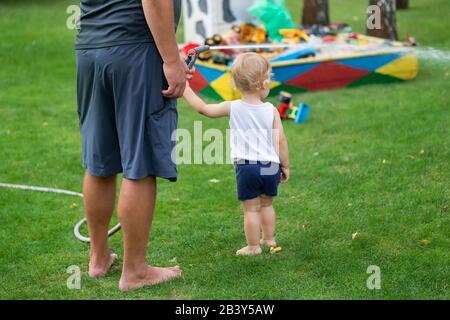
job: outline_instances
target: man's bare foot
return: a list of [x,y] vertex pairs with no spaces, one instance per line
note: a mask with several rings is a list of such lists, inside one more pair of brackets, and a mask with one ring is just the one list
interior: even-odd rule
[[144,287],[145,286],[150,286],[159,284],[180,277],[182,273],[182,271],[179,266],[172,267],[168,268],[152,267],[149,266],[146,273],[142,275],[138,276],[137,275],[131,276],[127,276],[122,274],[119,284],[119,289],[122,291],[127,291]]
[[262,252],[261,248],[258,246],[247,246],[237,251],[236,254],[238,256],[249,256],[261,254]]
[[109,259],[110,260],[106,259],[104,261],[100,261],[97,263],[89,263],[89,269],[88,273],[90,277],[95,278],[102,277],[106,275],[111,268],[114,262],[117,258],[117,254],[110,254]]
[[268,240],[262,239],[260,241],[261,246],[262,245],[266,245],[270,248],[278,247],[277,246],[276,241],[273,239]]

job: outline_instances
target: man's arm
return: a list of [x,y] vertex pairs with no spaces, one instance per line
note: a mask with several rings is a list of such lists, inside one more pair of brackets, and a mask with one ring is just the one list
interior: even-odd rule
[[169,98],[177,98],[182,96],[186,83],[187,74],[191,74],[185,63],[180,59],[174,26],[174,14],[173,1],[163,0],[142,0],[142,4],[147,23],[151,31],[157,47],[163,60],[164,73],[170,88],[163,91],[163,95]]
[[288,143],[285,135],[282,123],[278,110],[274,109],[273,134],[273,141],[275,149],[280,159],[281,173],[282,171],[281,182],[286,183],[289,179],[290,176]]
[[224,117],[230,115],[231,102],[226,101],[218,104],[207,104],[199,97],[195,93],[187,84],[187,86],[184,93],[184,97],[192,108],[198,112],[208,117],[213,118]]

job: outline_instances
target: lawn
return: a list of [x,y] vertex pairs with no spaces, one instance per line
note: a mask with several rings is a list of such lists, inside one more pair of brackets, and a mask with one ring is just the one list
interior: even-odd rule
[[[149,262],[159,265],[173,265],[176,261],[184,270],[183,277],[173,282],[124,294],[117,289],[120,272],[118,265],[106,279],[94,280],[87,278],[88,246],[77,241],[72,234],[73,225],[83,216],[81,199],[68,196],[0,189],[0,299],[441,299],[449,299],[450,259],[450,210],[450,156],[449,61],[421,58],[419,79],[408,83],[368,86],[321,93],[306,93],[295,97],[295,101],[305,101],[313,107],[310,119],[306,125],[284,124],[290,146],[292,177],[288,185],[282,186],[275,205],[278,212],[278,240],[283,249],[282,253],[248,258],[235,257],[234,252],[244,244],[241,210],[235,196],[235,184],[232,165],[183,165],[179,167],[179,181],[175,184],[160,180],[157,206],[149,248]],[[54,187],[80,191],[83,173],[75,94],[74,31],[66,30],[67,6],[77,1],[0,1],[0,182]],[[399,35],[413,34],[423,46],[432,46],[450,53],[450,23],[441,13],[450,11],[450,2],[446,0],[411,0],[412,9],[399,13]],[[358,32],[364,30],[365,1],[333,0],[331,4],[332,20],[350,22]],[[66,268],[77,264],[83,272],[81,290],[68,290]],[[193,121],[203,119],[180,100],[180,128],[193,129]],[[366,285],[367,267],[375,264],[381,268],[381,290],[369,290]],[[225,130],[227,119],[203,121],[203,127]],[[122,257],[122,237],[120,233],[111,239],[111,247]],[[293,0],[287,2],[297,20],[300,14],[299,1]],[[360,235],[352,240],[354,231]]]

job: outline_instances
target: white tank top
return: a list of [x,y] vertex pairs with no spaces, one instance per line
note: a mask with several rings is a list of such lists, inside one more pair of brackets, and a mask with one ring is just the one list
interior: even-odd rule
[[272,162],[279,163],[280,161],[273,144],[273,126],[275,107],[270,103],[266,103],[258,105],[249,104],[241,100],[236,100],[231,102],[230,121],[230,139],[231,159],[232,163],[241,160]]

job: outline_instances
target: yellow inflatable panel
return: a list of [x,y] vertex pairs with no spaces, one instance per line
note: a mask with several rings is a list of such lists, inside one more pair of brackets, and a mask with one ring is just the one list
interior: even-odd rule
[[211,83],[210,86],[225,100],[230,100],[239,99],[240,97],[240,93],[235,90],[234,90],[232,82],[231,75],[229,72],[227,72]]
[[417,56],[412,54],[408,54],[395,60],[388,64],[376,70],[376,73],[382,74],[398,78],[404,80],[411,80],[417,77],[418,73],[418,61]]

